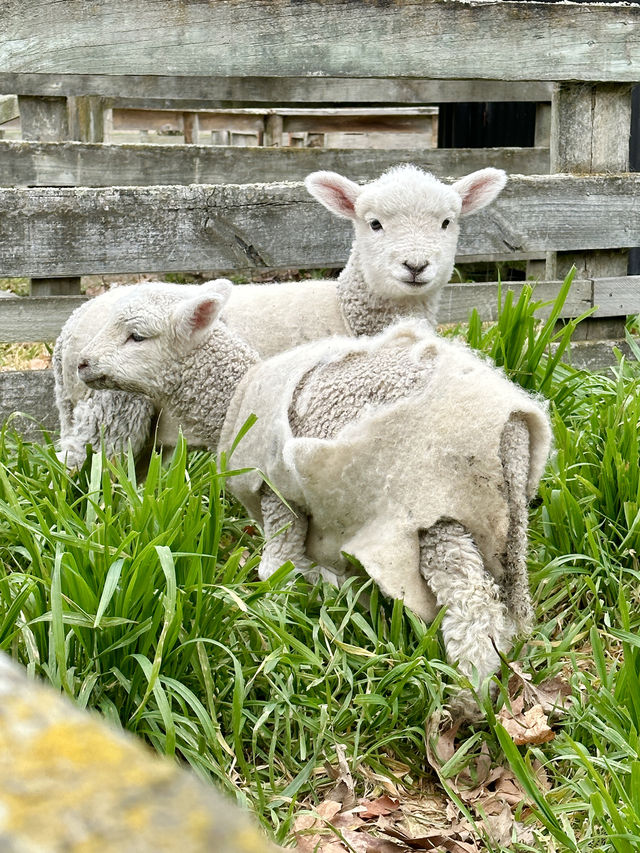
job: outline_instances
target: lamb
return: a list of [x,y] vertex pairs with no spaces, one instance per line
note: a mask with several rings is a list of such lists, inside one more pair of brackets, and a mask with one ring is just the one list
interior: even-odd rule
[[[422,317],[435,324],[442,289],[451,277],[459,231],[459,219],[491,203],[506,184],[505,172],[490,167],[470,174],[449,186],[414,166],[406,165],[389,170],[376,180],[362,186],[338,174],[324,171],[311,173],[304,182],[311,194],[335,215],[352,220],[356,232],[348,263],[337,280],[245,285],[234,290],[224,312],[225,320],[265,358],[305,342],[337,334],[359,335],[376,333],[401,317]],[[98,330],[112,298],[106,294],[79,308],[66,322],[54,350],[55,395],[61,422],[60,456],[72,468],[84,461],[86,445],[99,446],[102,432],[109,455],[126,448],[128,440],[137,457],[149,442],[155,414],[147,399],[110,392],[90,393],[78,380],[75,368],[79,353]],[[159,419],[157,441],[168,447],[174,446],[178,431],[163,413]]]
[[[494,672],[518,629],[527,629],[532,615],[526,571],[527,500],[534,494],[549,452],[550,430],[544,407],[463,345],[438,337],[423,320],[401,321],[374,337],[320,339],[265,360],[220,318],[232,287],[219,281],[195,288],[150,284],[129,288],[113,306],[103,328],[83,352],[77,371],[90,388],[144,392],[158,408],[166,407],[171,417],[185,424],[190,438],[211,449],[228,449],[251,413],[258,419],[233,452],[233,468],[253,470],[230,479],[229,488],[264,526],[266,542],[259,573],[265,579],[288,558],[302,571],[327,570],[340,579],[346,575],[345,552],[354,555],[387,596],[397,597],[424,619],[433,620],[439,607],[447,606],[442,625],[447,655],[466,674],[484,678]],[[267,483],[287,500],[284,506]]]

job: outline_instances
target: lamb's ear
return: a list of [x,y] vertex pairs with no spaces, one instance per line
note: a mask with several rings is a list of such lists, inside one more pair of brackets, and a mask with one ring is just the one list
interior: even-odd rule
[[461,215],[466,215],[474,212],[484,207],[494,200],[504,187],[507,181],[506,173],[502,170],[493,168],[486,168],[467,175],[454,183],[452,187],[462,198]]
[[196,341],[204,335],[219,316],[230,295],[233,286],[231,282],[225,279],[220,279],[200,285],[196,296],[184,300],[174,309],[173,316],[176,336],[185,341]]
[[341,217],[355,219],[355,202],[362,190],[361,186],[337,173],[329,171],[317,171],[308,175],[305,180],[305,185],[309,193],[313,196],[331,212]]

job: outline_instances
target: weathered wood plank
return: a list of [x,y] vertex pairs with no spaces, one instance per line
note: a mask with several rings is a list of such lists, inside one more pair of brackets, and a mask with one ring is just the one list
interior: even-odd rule
[[440,176],[459,177],[489,164],[515,174],[536,174],[549,172],[549,149],[396,149],[392,150],[283,148],[276,150],[214,146],[150,145],[95,145],[72,142],[63,144],[0,141],[0,186],[93,186],[210,183],[253,183],[262,181],[301,180],[310,172],[325,169],[339,172],[357,180],[370,180],[395,164],[411,162]]
[[[282,108],[283,132],[309,132],[316,133],[339,132],[374,132],[379,131],[406,132],[431,132],[437,112],[436,107],[413,107],[416,112],[412,114],[407,107],[394,109],[358,108],[328,115],[326,110],[311,111],[302,109],[294,115],[290,108]],[[133,110],[113,109],[113,131],[126,130],[149,129],[183,132],[185,127],[185,116],[193,116],[195,113],[149,109]],[[255,109],[240,111],[197,112],[200,131],[229,130],[235,132],[262,132],[269,112]]]
[[18,99],[21,123],[21,132],[23,139],[35,141],[65,141],[70,138],[67,99],[60,97],[40,97],[20,96]]
[[[628,84],[613,83],[592,85],[565,83],[557,85],[552,102],[552,109],[550,151],[551,171],[584,174],[624,172],[629,170],[629,143],[631,123],[631,88]],[[580,274],[586,277],[625,276],[628,266],[628,251],[603,251],[549,255],[547,259],[547,275],[563,276],[570,267],[575,265]],[[606,335],[613,337],[624,337],[625,317],[621,313],[615,330],[612,325]],[[587,337],[589,323],[595,324],[594,336],[602,336],[598,326],[599,320],[591,318],[585,326]]]
[[378,104],[392,105],[490,101],[551,101],[552,82],[517,82],[486,80],[450,80],[374,78],[296,77],[278,76],[258,77],[182,76],[136,74],[128,76],[104,73],[86,75],[9,72],[2,70],[0,74],[0,93],[54,96],[63,95],[100,95],[109,99],[105,106],[138,109],[149,108],[149,99],[153,99],[158,109],[188,110],[249,107],[257,104],[291,106],[329,103],[335,106]]
[[102,74],[107,67],[115,74],[155,74],[159,68],[177,76],[209,75],[228,76],[377,76],[383,68],[386,76],[528,80],[592,80],[596,73],[599,81],[637,81],[640,62],[640,9],[622,4],[585,5],[560,3],[482,2],[395,0],[373,4],[367,0],[308,0],[302,3],[291,0],[210,0],[206,3],[176,3],[171,0],[96,0],[89,5],[81,0],[32,0],[25,16],[23,0],[4,0],[2,8],[3,25],[0,46],[0,67],[9,72]]
[[[124,272],[273,269],[290,267],[311,268],[344,264],[352,237],[350,224],[330,215],[298,183],[153,187],[0,189],[0,276],[53,276]],[[539,257],[547,251],[620,248],[640,244],[640,175],[588,176],[514,176],[494,205],[463,221],[458,256],[461,261],[471,257]]]
[[[26,438],[36,441],[41,438],[40,424],[48,431],[56,431],[59,427],[59,421],[53,393],[53,375],[51,370],[40,370],[36,371],[0,371],[0,426],[11,416],[11,426],[19,431]],[[17,412],[24,413],[27,417],[13,414]]]
[[19,117],[18,100],[15,95],[9,95],[5,96],[0,96],[0,125]]
[[[488,283],[452,284],[444,289],[438,317],[438,321],[443,324],[466,322],[474,307],[483,321],[493,321],[497,319],[498,292],[498,283]],[[571,289],[561,313],[561,317],[570,318],[579,316],[591,307],[592,281],[574,279]],[[555,300],[563,283],[559,281],[542,281],[535,284],[535,301],[551,302]],[[506,282],[501,285],[503,297],[507,290],[512,290],[517,300],[525,283],[521,282]],[[551,309],[548,305],[538,309],[537,315],[541,318],[548,318]]]
[[629,137],[631,121],[631,87],[626,85],[602,85],[564,84],[558,86],[553,98],[551,116],[551,168],[553,172],[590,173],[627,171],[629,166]]
[[0,305],[0,341],[7,343],[13,342],[54,341],[71,312],[88,298],[81,296],[42,296],[40,297],[17,297],[10,299],[3,299]]
[[[86,297],[68,297],[18,298],[3,300],[0,309],[0,342],[53,341],[57,336],[64,323],[73,310],[85,301]],[[488,321],[496,318],[498,286],[496,282],[473,284],[452,284],[445,288],[442,299],[440,317],[441,323],[456,323],[468,320],[471,310],[475,307],[481,318]],[[575,280],[562,312],[563,318],[576,317],[591,307],[592,281]],[[555,300],[562,282],[541,282],[536,285],[536,299],[546,301]],[[511,288],[518,296],[524,284],[520,282],[503,283],[503,292]],[[634,312],[638,296],[632,295],[629,303],[633,308],[629,313]],[[640,289],[640,277],[635,279],[635,290]],[[546,316],[549,309],[540,309],[540,317]],[[304,281],[299,285],[304,288]]]
[[595,317],[601,317],[622,316],[636,313],[640,313],[640,276],[619,276],[594,280],[593,304],[599,308],[594,314]]

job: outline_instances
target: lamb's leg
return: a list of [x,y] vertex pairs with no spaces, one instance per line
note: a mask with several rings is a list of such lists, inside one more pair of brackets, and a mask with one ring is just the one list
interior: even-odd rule
[[270,488],[264,485],[260,494],[265,544],[258,572],[261,581],[269,577],[289,559],[302,573],[307,573],[312,564],[305,553],[305,543],[308,525],[306,513],[294,506],[295,514],[286,506]]
[[[442,628],[447,656],[451,662],[458,661],[461,672],[471,678],[476,673],[480,681],[494,673],[500,665],[499,651],[504,653],[509,649],[514,629],[504,604],[500,598],[498,586],[485,568],[482,557],[471,536],[463,526],[456,522],[442,520],[420,535],[420,571],[436,598],[438,605],[447,607],[442,623]],[[468,705],[469,695],[465,693],[456,704],[460,711]]]
[[97,450],[103,437],[107,454],[111,456],[126,450],[130,442],[134,458],[138,456],[148,444],[154,412],[154,408],[150,400],[143,396],[119,391],[94,391],[85,399],[78,402],[73,409],[73,423],[70,431],[62,431],[58,456],[69,468],[80,467],[85,460],[87,443]]
[[528,515],[527,489],[530,460],[530,439],[528,427],[522,417],[513,417],[505,427],[501,438],[500,453],[509,508],[509,525],[501,592],[508,611],[520,631],[525,632],[529,631],[533,622],[533,608],[531,600],[527,567],[527,545]]

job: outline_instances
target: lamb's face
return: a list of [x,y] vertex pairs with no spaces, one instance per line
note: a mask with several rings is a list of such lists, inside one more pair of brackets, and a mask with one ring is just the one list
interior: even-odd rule
[[159,403],[170,394],[180,379],[180,363],[207,335],[229,294],[231,284],[224,279],[206,285],[187,287],[158,283],[143,284],[128,288],[106,316],[104,325],[81,354],[78,365],[78,374],[81,380],[94,389],[115,389],[144,394]]
[[504,171],[488,168],[472,173],[449,186],[415,166],[405,165],[390,170],[371,183],[361,186],[333,172],[316,172],[308,176],[305,182],[308,190],[326,207],[335,214],[352,220],[355,226],[357,259],[368,289],[377,295],[395,299],[423,298],[438,291],[449,281],[454,265],[460,218],[485,206],[497,196],[507,182]]
[[392,298],[404,294],[418,297],[440,288],[449,281],[453,270],[462,203],[459,194],[427,174],[411,172],[407,174],[401,172],[396,176],[386,176],[366,187],[356,200],[354,221],[359,262],[370,290],[378,295]]

